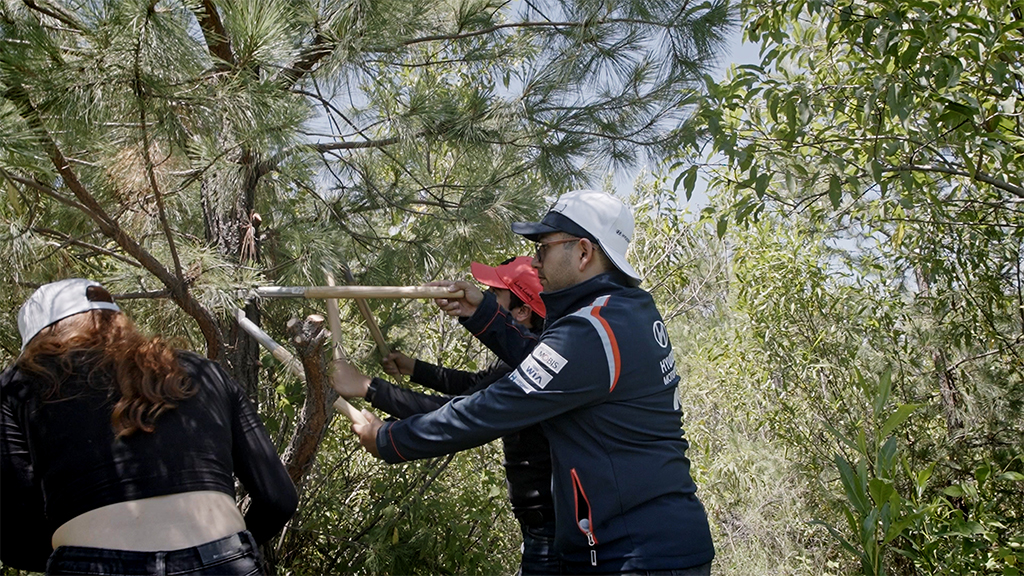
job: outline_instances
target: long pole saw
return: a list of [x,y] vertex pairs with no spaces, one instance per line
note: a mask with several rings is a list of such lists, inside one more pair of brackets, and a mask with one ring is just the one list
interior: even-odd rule
[[[386,358],[391,352],[390,348],[386,342],[373,314],[365,298],[357,296],[354,300],[360,313],[363,317],[372,336],[377,346],[379,352],[382,358]],[[347,267],[345,270],[345,277],[350,286],[354,281],[353,275]]]
[[460,290],[452,292],[443,286],[332,286],[272,286],[256,288],[254,291],[256,295],[266,298],[296,298],[319,299],[354,298],[356,299],[371,298],[417,299],[460,299],[464,297],[464,292]]

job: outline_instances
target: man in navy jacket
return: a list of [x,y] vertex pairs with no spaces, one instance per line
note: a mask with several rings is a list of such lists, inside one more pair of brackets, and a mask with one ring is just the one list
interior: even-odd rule
[[[556,546],[567,573],[709,574],[714,553],[707,518],[689,473],[688,444],[680,427],[681,413],[673,353],[662,318],[649,293],[636,287],[640,278],[624,256],[634,228],[630,209],[609,194],[582,189],[562,195],[540,223],[513,223],[512,230],[538,243],[533,263],[543,286],[548,321],[536,346],[516,337],[501,320],[494,302],[469,283],[455,282],[451,289],[465,291],[462,299],[437,302],[515,369],[486,389],[465,398],[456,399],[436,411],[385,424],[367,412],[369,424],[352,426],[366,450],[390,463],[433,457],[477,446],[524,427],[541,423],[550,442],[556,522]],[[366,378],[349,369],[342,369],[337,378]]]

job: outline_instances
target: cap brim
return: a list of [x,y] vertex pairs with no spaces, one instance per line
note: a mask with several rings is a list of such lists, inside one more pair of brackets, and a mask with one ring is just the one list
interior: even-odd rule
[[471,262],[470,266],[471,272],[474,278],[481,283],[487,286],[495,288],[508,289],[507,285],[499,276],[495,267],[488,266],[477,262]]
[[521,235],[532,241],[537,241],[540,236],[561,231],[559,229],[540,222],[515,222],[511,224],[511,228],[514,233]]

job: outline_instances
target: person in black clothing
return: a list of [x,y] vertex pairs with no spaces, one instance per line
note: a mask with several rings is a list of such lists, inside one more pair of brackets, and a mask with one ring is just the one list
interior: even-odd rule
[[[553,547],[554,528],[554,512],[550,488],[551,480],[551,466],[548,442],[539,425],[502,436],[507,485],[513,512],[521,527],[523,542],[520,574],[558,574],[559,567]],[[412,382],[439,391],[442,395],[426,394],[399,387],[378,378],[369,379],[364,386],[340,393],[348,397],[363,397],[375,407],[397,418],[404,418],[436,409],[458,396],[465,396],[483,389],[509,372],[512,368],[499,359],[480,372],[468,372],[435,365],[393,351],[382,363],[385,372],[396,377],[409,374]],[[495,268],[472,262],[471,272],[478,281],[487,286],[499,304],[514,320],[535,334],[543,329],[544,307],[539,295],[541,288],[536,272],[530,265],[531,257],[510,258]]]
[[[255,574],[261,571],[257,545],[277,534],[295,511],[299,497],[254,407],[241,388],[215,362],[175,349],[162,339],[142,336],[98,283],[83,279],[70,279],[41,286],[22,306],[18,320],[23,343],[19,359],[0,375],[0,469],[3,487],[0,497],[1,559],[6,566],[51,574]],[[235,503],[235,477],[249,492],[250,504],[244,517]]]

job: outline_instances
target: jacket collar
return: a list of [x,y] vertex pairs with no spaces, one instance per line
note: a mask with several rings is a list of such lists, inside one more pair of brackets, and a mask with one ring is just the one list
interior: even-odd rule
[[546,321],[546,326],[588,304],[599,296],[629,288],[617,281],[612,273],[604,273],[572,286],[552,292],[544,292],[540,294],[547,310]]

